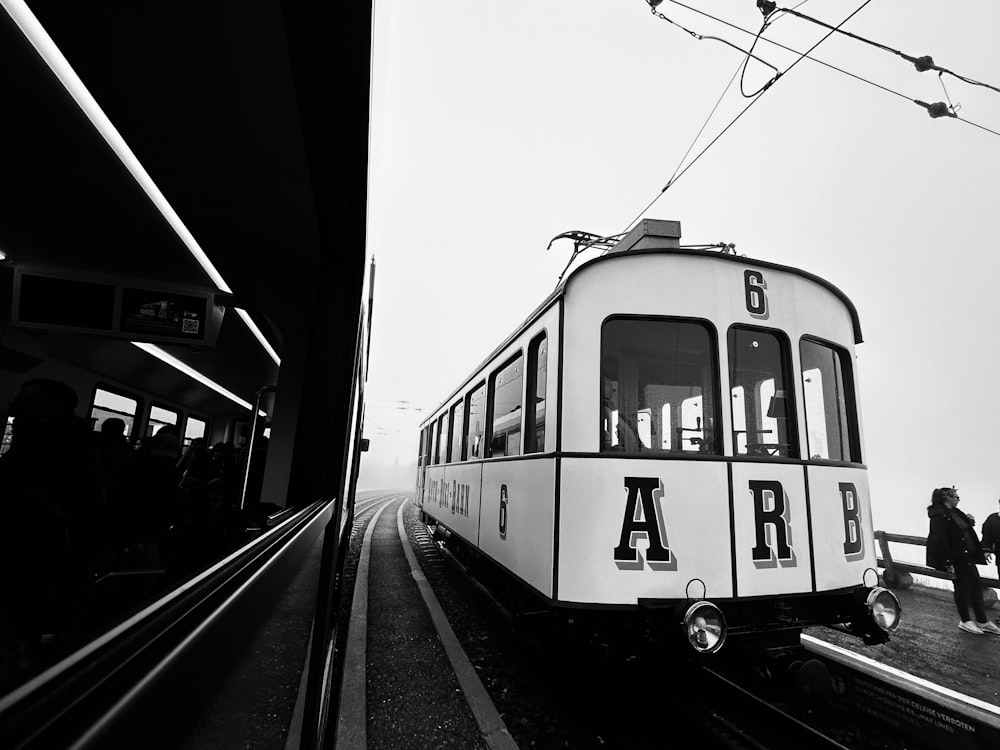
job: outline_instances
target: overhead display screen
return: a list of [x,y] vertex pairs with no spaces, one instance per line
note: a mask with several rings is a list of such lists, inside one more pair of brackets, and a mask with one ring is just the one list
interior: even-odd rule
[[126,334],[164,336],[201,341],[205,338],[207,302],[206,297],[197,297],[161,291],[145,290],[126,287],[122,289],[121,311],[119,330]]

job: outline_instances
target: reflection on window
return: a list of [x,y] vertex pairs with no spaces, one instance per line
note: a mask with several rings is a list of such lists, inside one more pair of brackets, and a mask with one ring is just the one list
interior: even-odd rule
[[528,373],[529,379],[527,393],[534,393],[534,410],[529,408],[526,413],[526,444],[525,453],[544,452],[545,442],[546,384],[547,354],[547,340],[544,333],[532,342],[529,348]]
[[450,452],[450,461],[455,462],[462,461],[466,459],[464,448],[465,427],[464,420],[464,416],[465,410],[463,401],[460,401],[451,408],[451,424],[452,442]]
[[516,358],[491,377],[490,396],[490,404],[493,416],[491,428],[490,457],[520,455],[521,431],[523,357],[519,354]]
[[485,426],[485,400],[486,390],[485,383],[480,383],[470,394],[468,400],[468,414],[467,449],[469,458],[483,458],[483,445]]
[[736,455],[798,457],[799,453],[791,388],[789,352],[784,340],[766,330],[730,328],[728,344],[730,365],[731,399],[733,418],[733,442]]
[[12,439],[14,417],[7,416],[7,419],[2,439],[2,444],[0,444],[0,455],[2,455],[8,451],[10,447]]
[[712,335],[702,323],[662,319],[611,319],[604,324],[601,347],[601,451],[680,453],[686,452],[717,453],[715,430],[715,384]]
[[150,408],[149,418],[147,422],[146,431],[147,436],[155,435],[162,428],[168,426],[177,426],[180,417],[179,412],[169,409],[153,405]]
[[129,440],[133,434],[133,427],[139,408],[139,400],[124,395],[97,388],[94,397],[90,412],[91,422],[95,431],[100,431],[105,420],[113,418],[121,419],[125,423],[124,436]]
[[805,339],[800,344],[808,454],[811,459],[821,459],[860,462],[860,452],[857,438],[856,419],[853,398],[848,396],[846,388],[849,384],[850,365],[845,350]]

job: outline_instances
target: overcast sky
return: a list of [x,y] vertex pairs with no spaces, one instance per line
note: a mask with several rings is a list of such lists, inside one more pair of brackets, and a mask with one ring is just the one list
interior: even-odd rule
[[[917,58],[926,55],[951,73],[921,72],[898,55],[834,33],[809,55],[857,78],[780,48],[773,41],[804,53],[829,30],[787,14],[774,21],[757,43],[741,80],[744,53],[720,41],[697,38],[653,14],[645,0],[518,0],[506,3],[376,1],[372,113],[369,241],[377,266],[366,432],[373,445],[364,460],[362,487],[401,484],[385,467],[414,464],[420,413],[394,402],[424,407],[438,403],[553,289],[573,247],[567,240],[545,249],[555,234],[577,229],[609,236],[624,231],[639,217],[680,220],[685,243],[735,242],[737,253],[814,272],[839,287],[858,308],[864,340],[857,348],[857,372],[875,527],[900,533],[926,534],[926,508],[932,487],[954,484],[980,522],[1000,499],[1000,362],[994,329],[1000,315],[997,225],[1000,172],[1000,91],[962,81],[962,77],[1000,88],[1000,5],[982,0],[944,4],[927,0],[871,0],[841,28]],[[717,37],[748,51],[763,18],[754,0],[690,0],[685,6],[666,0],[655,10],[698,35]],[[835,26],[857,10],[862,0],[812,0],[786,5]],[[960,118],[933,118],[912,100],[952,103]],[[758,98],[747,98],[775,74],[764,62],[786,73]],[[750,104],[750,108],[692,165],[692,160]],[[402,482],[411,488],[415,472],[404,470]]]

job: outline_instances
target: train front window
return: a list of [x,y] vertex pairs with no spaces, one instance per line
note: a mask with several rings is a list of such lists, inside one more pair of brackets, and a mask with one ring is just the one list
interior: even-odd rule
[[612,318],[605,323],[602,330],[601,355],[600,443],[602,452],[716,453],[716,386],[713,337],[709,328],[702,323],[667,319]]
[[799,457],[799,453],[792,388],[789,348],[785,339],[772,332],[757,329],[734,327],[729,330],[728,344],[730,367],[731,401],[733,417],[733,444],[735,454],[763,457]]
[[489,455],[493,457],[502,456],[519,455],[521,450],[522,383],[523,379],[523,358],[520,354],[491,377],[489,400],[492,417]]
[[852,383],[850,376],[850,359],[844,349],[804,338],[800,343],[800,355],[802,366],[803,391],[808,455],[811,459],[860,462],[860,454],[856,415],[853,393],[848,391]]

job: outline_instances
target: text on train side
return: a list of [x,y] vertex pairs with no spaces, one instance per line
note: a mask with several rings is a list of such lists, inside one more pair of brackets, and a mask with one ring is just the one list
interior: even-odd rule
[[[659,505],[665,495],[662,480],[657,477],[624,477],[625,508],[618,545],[614,549],[614,561],[618,568],[624,570],[642,570],[646,565],[655,570],[677,570],[677,556],[669,546],[666,525]],[[797,563],[792,533],[791,506],[780,482],[773,480],[748,480],[748,490],[754,510],[755,542],[750,551],[753,564],[760,569],[778,567],[795,567]],[[844,522],[844,554],[848,561],[862,560],[864,553],[860,499],[854,483],[840,482],[838,486]],[[507,495],[505,485],[501,490],[501,534],[506,534]],[[640,538],[646,541],[645,558],[638,545]]]

